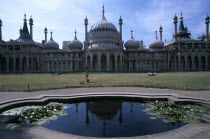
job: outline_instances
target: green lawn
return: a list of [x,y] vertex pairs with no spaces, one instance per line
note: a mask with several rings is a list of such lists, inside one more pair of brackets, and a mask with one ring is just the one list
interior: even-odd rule
[[156,76],[148,76],[144,73],[89,73],[90,82],[88,83],[85,82],[85,73],[72,73],[62,74],[58,76],[55,76],[48,73],[34,73],[12,74],[0,74],[0,91],[4,90],[5,91],[12,91],[31,90],[53,89],[57,88],[76,87],[92,87],[115,86],[124,86],[145,87],[164,88],[168,88],[182,90],[210,90],[210,72],[169,72],[165,73],[160,73]]

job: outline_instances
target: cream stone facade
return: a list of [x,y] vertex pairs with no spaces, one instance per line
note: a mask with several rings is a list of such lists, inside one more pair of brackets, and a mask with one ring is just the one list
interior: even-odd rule
[[90,71],[100,71],[105,72],[109,71],[114,72],[118,72],[122,71],[127,72],[163,71],[205,71],[210,70],[210,51],[209,28],[209,23],[210,19],[208,15],[205,20],[206,28],[206,34],[196,39],[191,37],[191,35],[184,23],[182,13],[179,22],[179,28],[177,28],[178,18],[175,14],[174,21],[174,33],[172,37],[172,41],[166,42],[162,42],[162,37],[163,27],[158,28],[160,35],[158,35],[156,30],[154,40],[150,43],[147,49],[142,40],[134,40],[133,31],[131,31],[131,36],[129,40],[125,42],[122,39],[122,29],[123,21],[121,16],[119,20],[119,30],[105,18],[105,11],[103,6],[102,19],[96,23],[88,30],[88,21],[87,16],[84,21],[85,29],[85,39],[83,43],[78,40],[75,32],[75,38],[71,41],[63,41],[63,48],[59,50],[59,45],[53,40],[52,31],[51,32],[51,36],[49,40],[47,38],[48,29],[44,28],[45,39],[40,43],[33,41],[33,19],[29,18],[30,32],[28,29],[26,15],[25,16],[23,25],[23,29],[20,29],[20,36],[17,40],[3,41],[2,36],[2,22],[0,19],[0,72],[3,73],[32,72],[71,72],[84,71],[86,68]]

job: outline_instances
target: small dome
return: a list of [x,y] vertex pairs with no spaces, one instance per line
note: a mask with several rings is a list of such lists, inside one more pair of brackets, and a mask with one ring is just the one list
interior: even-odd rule
[[74,40],[69,42],[68,46],[70,50],[81,50],[83,47],[82,41],[81,43],[77,38],[76,33],[77,33],[75,29],[75,36]]
[[59,47],[58,43],[55,42],[52,37],[52,30],[51,32],[51,36],[50,40],[45,43],[44,46],[45,49],[51,49],[55,50],[59,49]]
[[126,41],[124,45],[127,50],[130,49],[138,49],[140,45],[139,41],[136,41],[133,37],[133,32],[131,29],[131,38],[127,41]]
[[157,37],[157,30],[156,32],[156,36],[152,42],[150,42],[149,47],[151,49],[161,49],[165,46],[164,45],[163,41],[160,41]]

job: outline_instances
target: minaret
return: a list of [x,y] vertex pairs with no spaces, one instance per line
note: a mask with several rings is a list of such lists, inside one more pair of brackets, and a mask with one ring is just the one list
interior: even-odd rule
[[88,27],[88,22],[87,15],[84,21],[85,29],[85,40],[87,43],[88,39],[87,33]]
[[45,42],[47,42],[47,31],[48,33],[46,26],[44,30],[45,38]]
[[0,18],[0,41],[2,41],[2,22]]
[[120,32],[120,41],[122,41],[122,27],[123,21],[121,17],[121,15],[119,20]]
[[176,41],[177,37],[177,27],[178,19],[176,15],[176,13],[173,20],[174,20],[173,24],[174,22],[174,38]]
[[160,35],[160,41],[162,41],[162,35],[163,29],[161,25],[159,29]]
[[30,30],[30,34],[32,40],[33,38],[33,20],[31,15],[31,18],[29,20]]
[[205,25],[206,23],[206,41],[210,40],[208,39],[209,37],[208,38],[209,34],[209,19],[210,19],[208,15],[207,15],[206,19],[204,20],[206,20]]

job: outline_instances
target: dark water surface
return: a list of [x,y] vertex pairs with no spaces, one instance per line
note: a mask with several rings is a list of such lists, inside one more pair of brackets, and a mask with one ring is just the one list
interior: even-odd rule
[[150,107],[144,103],[140,102],[136,102],[121,100],[102,100],[98,101],[94,101],[69,104],[64,104],[70,106],[69,108],[65,109],[68,115],[62,116],[59,115],[56,120],[51,120],[41,126],[61,132],[77,135],[95,137],[122,137],[137,136],[153,134],[159,133],[175,129],[185,125],[185,123],[179,122],[162,122],[165,121],[161,118],[151,118],[155,116],[150,115],[143,111],[144,110]]

